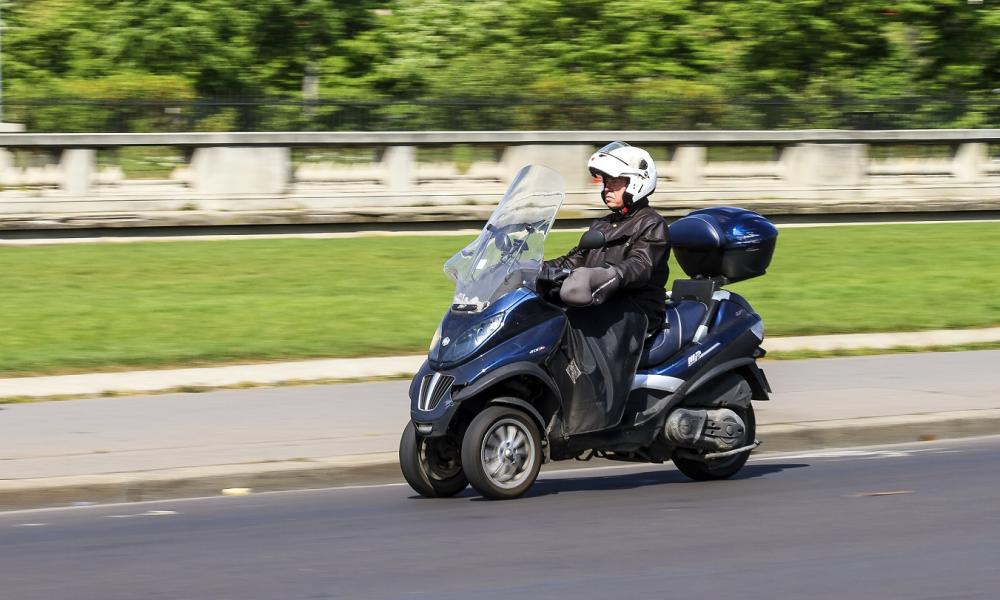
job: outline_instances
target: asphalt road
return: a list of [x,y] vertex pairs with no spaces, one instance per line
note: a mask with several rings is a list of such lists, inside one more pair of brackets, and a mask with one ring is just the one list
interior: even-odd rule
[[681,598],[994,599],[1000,596],[1000,468],[999,437],[889,447],[755,457],[734,481],[693,484],[668,466],[619,467],[545,474],[526,498],[507,502],[485,502],[469,492],[450,500],[420,500],[401,484],[125,505],[0,513],[0,598],[16,600],[214,599],[433,598]]

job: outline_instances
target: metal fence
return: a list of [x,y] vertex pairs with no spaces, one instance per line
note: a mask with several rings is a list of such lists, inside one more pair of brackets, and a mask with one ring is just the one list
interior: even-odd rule
[[301,100],[281,98],[107,100],[51,98],[6,100],[3,108],[6,121],[23,124],[28,132],[125,132],[238,131],[411,131],[598,130],[706,130],[710,129],[743,130],[821,128],[852,129],[1000,128],[1000,96],[981,98],[911,98],[872,100],[791,101],[784,99],[741,101],[724,100],[658,101],[623,99],[599,100],[590,99],[544,100],[513,98],[388,101]]

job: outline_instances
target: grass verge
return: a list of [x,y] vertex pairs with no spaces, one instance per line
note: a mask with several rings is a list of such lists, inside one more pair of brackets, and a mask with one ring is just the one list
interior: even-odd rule
[[[444,261],[467,242],[463,237],[446,236],[306,240],[300,239],[134,243],[126,245],[82,245],[0,248],[0,286],[4,316],[0,323],[0,373],[4,376],[332,357],[347,357],[422,352],[451,298],[452,284],[440,271]],[[982,327],[1000,325],[1000,223],[953,223],[945,224],[783,229],[768,276],[730,286],[747,297],[765,318],[769,336]],[[579,234],[557,233],[546,243],[551,257],[573,245]],[[671,275],[682,275],[672,259]]]

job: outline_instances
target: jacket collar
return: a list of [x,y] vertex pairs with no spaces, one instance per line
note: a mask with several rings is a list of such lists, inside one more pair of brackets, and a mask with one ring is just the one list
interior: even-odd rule
[[647,197],[632,203],[630,207],[624,207],[618,210],[613,210],[611,216],[613,221],[624,220],[629,218],[635,214],[643,208],[648,207],[648,195]]

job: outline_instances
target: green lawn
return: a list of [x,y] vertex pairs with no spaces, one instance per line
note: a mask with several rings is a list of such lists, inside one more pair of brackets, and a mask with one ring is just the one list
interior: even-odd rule
[[[468,242],[466,237],[391,237],[324,240],[257,240],[214,242],[169,242],[0,248],[0,285],[3,313],[0,323],[0,372],[6,375],[320,357],[362,356],[423,351],[451,297],[451,285],[440,269],[444,260]],[[731,287],[746,296],[764,316],[770,335],[1000,326],[1000,223],[957,223],[928,225],[894,225],[783,229],[769,274]],[[552,256],[572,245],[578,234],[556,233],[547,244]],[[674,263],[671,276],[682,274]]]

